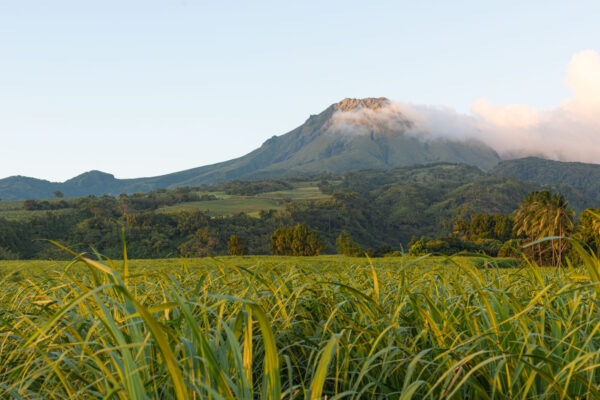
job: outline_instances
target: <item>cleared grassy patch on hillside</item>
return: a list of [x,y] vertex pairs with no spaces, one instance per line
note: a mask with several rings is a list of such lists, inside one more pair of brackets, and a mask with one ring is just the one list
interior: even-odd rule
[[26,220],[29,218],[37,216],[43,216],[49,213],[57,215],[68,213],[74,211],[74,209],[63,209],[59,210],[35,210],[31,211],[21,210],[12,210],[0,211],[0,218],[5,218],[8,220],[18,221],[21,220]]
[[331,197],[330,195],[324,194],[321,192],[317,186],[308,186],[304,187],[299,187],[292,190],[287,190],[264,193],[256,196],[263,198],[282,198],[292,200],[313,200],[326,199]]
[[198,209],[204,211],[208,210],[208,214],[212,216],[226,216],[236,214],[243,212],[251,216],[257,217],[260,211],[277,210],[282,210],[286,208],[281,202],[281,200],[289,200],[296,201],[325,199],[331,196],[323,194],[313,182],[296,183],[294,189],[263,193],[252,196],[229,195],[222,192],[197,192],[198,195],[214,195],[218,200],[186,202],[159,209],[160,212],[170,212],[174,211]]
[[24,201],[17,200],[19,201],[0,201],[0,212],[18,210],[23,208]]
[[231,197],[216,200],[206,201],[189,202],[177,204],[173,206],[165,207],[158,210],[160,212],[167,212],[197,209],[203,211],[208,210],[208,214],[212,216],[224,216],[236,214],[243,212],[252,216],[258,216],[259,211],[272,209],[280,210],[285,207],[275,200],[254,197],[236,196],[229,196]]
[[[5,218],[8,220],[25,220],[31,217],[47,215],[45,213],[59,214],[74,211],[74,208],[69,208],[53,210],[25,210],[24,207],[25,201],[21,200],[14,200],[10,201],[0,201],[0,218]],[[57,203],[62,200],[72,201],[74,199],[48,199],[47,202],[51,204]]]

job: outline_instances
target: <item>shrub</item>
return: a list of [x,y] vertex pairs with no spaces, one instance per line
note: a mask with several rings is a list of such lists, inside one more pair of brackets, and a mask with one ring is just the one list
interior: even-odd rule
[[309,229],[305,224],[298,224],[293,227],[284,227],[276,230],[271,237],[271,249],[274,255],[303,256],[313,256],[321,254],[324,248],[324,244],[319,231]]
[[413,237],[409,243],[409,254],[413,256],[418,256],[427,254],[429,252],[427,246],[427,238],[423,236],[421,238]]
[[364,255],[364,251],[360,245],[355,242],[352,238],[350,234],[345,231],[342,231],[336,240],[337,250],[338,254],[342,254],[346,256],[353,256],[355,257]]
[[497,254],[498,257],[510,257],[521,258],[521,253],[517,250],[521,248],[521,241],[518,239],[511,239],[504,243],[499,250]]
[[228,254],[234,256],[248,255],[248,248],[246,242],[242,240],[239,236],[235,235],[231,235],[229,239],[227,244],[228,248]]
[[15,253],[4,247],[0,246],[0,260],[14,260],[18,259],[18,255]]
[[480,252],[489,256],[496,257],[500,249],[502,248],[503,244],[501,241],[493,239],[482,239],[475,242],[479,248],[478,252]]

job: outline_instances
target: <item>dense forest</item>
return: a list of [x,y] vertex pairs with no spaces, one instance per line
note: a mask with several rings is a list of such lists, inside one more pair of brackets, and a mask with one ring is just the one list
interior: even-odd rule
[[[60,242],[79,251],[98,252],[112,258],[121,258],[123,236],[126,240],[129,257],[136,258],[190,257],[229,254],[297,254],[274,240],[274,234],[300,225],[311,235],[312,247],[323,253],[349,252],[379,256],[409,249],[447,253],[465,251],[509,255],[505,243],[525,237],[515,229],[515,212],[530,193],[546,189],[553,193],[561,193],[571,209],[578,214],[598,204],[598,200],[571,186],[553,186],[487,174],[477,168],[461,164],[440,163],[389,170],[363,170],[338,174],[305,175],[283,180],[231,181],[212,186],[189,187],[116,196],[86,197],[45,201],[31,200],[23,202],[24,215],[32,215],[19,219],[0,218],[0,259],[61,259],[67,255],[46,239]],[[252,216],[242,212],[227,215],[216,216],[201,208],[166,209],[174,205],[193,205],[195,201],[211,202],[218,199],[217,193],[248,199],[257,194],[291,190],[300,182],[313,182],[325,197],[314,200],[280,198],[278,210],[264,209]],[[588,231],[586,239],[591,243],[598,239]]]
[[600,196],[600,165],[594,164],[575,162],[563,162],[533,157],[524,158],[504,161],[497,165],[490,173],[500,176],[509,176],[524,180],[532,181],[544,184],[560,183],[579,188],[587,194],[597,198]]

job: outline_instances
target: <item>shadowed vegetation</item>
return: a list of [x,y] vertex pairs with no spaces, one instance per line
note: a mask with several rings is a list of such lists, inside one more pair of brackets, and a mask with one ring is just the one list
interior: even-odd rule
[[[597,206],[598,201],[571,188],[562,196],[548,193],[540,184],[490,176],[474,167],[441,163],[382,171],[374,170],[353,171],[338,175],[328,174],[300,176],[281,180],[232,181],[212,186],[188,187],[127,195],[4,202],[0,202],[0,258],[41,259],[58,259],[65,256],[52,246],[37,239],[50,239],[79,246],[81,252],[92,246],[102,254],[115,258],[120,257],[121,229],[125,228],[133,258],[191,257],[228,254],[227,241],[234,234],[246,243],[249,254],[268,254],[272,253],[271,236],[277,229],[302,224],[319,233],[323,243],[322,253],[366,254],[378,256],[408,249],[417,240],[424,242],[422,252],[450,254],[463,251],[499,255],[512,255],[509,249],[544,236],[564,236],[583,229],[586,233],[581,237],[590,245],[594,239],[593,227],[585,225],[585,213],[581,222],[573,218],[572,209],[580,214],[585,208]],[[557,203],[554,211],[560,211],[562,223],[551,227],[552,214],[545,214],[545,229],[514,230],[515,222],[513,212],[532,191],[548,194],[550,199],[536,202],[544,207]],[[558,239],[543,250],[539,263],[559,265],[567,250],[565,241]],[[337,241],[343,231],[350,236],[356,246],[339,245]],[[556,192],[560,187],[548,187]]]

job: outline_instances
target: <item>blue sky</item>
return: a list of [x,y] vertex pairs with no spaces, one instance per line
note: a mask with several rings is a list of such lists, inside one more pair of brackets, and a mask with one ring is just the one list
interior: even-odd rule
[[392,2],[314,1],[291,2],[177,1],[59,1],[0,1],[0,178],[18,174],[60,181],[95,168],[123,178],[155,175],[222,161],[245,154],[273,135],[283,134],[304,122],[308,116],[345,97],[383,96],[402,102],[451,106],[461,113],[470,113],[471,105],[482,97],[497,105],[526,104],[538,110],[555,107],[571,94],[564,82],[571,57],[584,49],[600,51],[600,2],[504,1],[396,1]]

